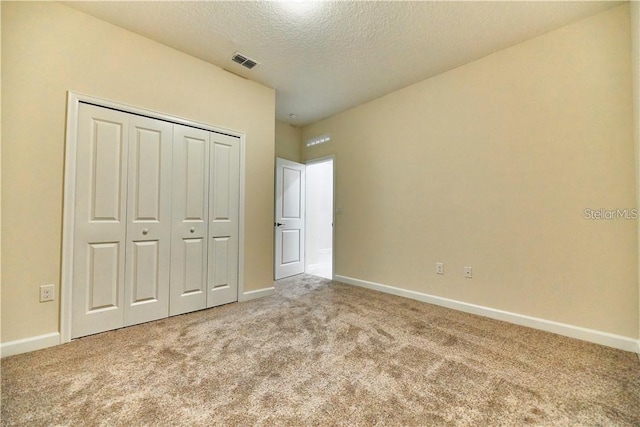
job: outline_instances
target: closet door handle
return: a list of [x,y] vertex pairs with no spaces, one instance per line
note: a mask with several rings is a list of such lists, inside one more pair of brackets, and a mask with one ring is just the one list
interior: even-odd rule
[[189,231],[191,232],[189,233],[194,233],[195,231],[195,227],[191,227]]
[[149,231],[149,230],[145,228],[145,229],[142,230],[142,234],[145,235],[147,235]]
[[276,221],[275,226],[279,227],[283,225],[285,225],[285,224],[277,222]]

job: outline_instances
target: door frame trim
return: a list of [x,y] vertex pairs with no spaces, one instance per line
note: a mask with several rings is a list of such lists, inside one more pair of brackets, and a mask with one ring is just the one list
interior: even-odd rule
[[143,108],[87,95],[72,91],[67,91],[67,100],[63,200],[62,249],[60,291],[60,344],[71,341],[72,309],[72,286],[74,245],[75,201],[77,134],[79,103],[85,103],[129,113],[224,134],[240,138],[240,170],[238,256],[238,281],[237,300],[241,302],[244,291],[244,253],[245,203],[245,167],[246,133],[238,131]]
[[[336,212],[336,155],[328,155],[321,157],[307,160],[303,163],[306,167],[311,164],[324,163],[322,162],[332,161],[333,166],[332,195],[333,202],[332,211],[332,280],[335,280],[336,274],[335,264],[336,258]],[[305,253],[305,274],[306,272],[306,260],[307,258]],[[305,232],[308,228],[305,223]],[[306,223],[306,213],[305,215],[305,221]],[[306,250],[306,242],[305,244],[305,252]]]

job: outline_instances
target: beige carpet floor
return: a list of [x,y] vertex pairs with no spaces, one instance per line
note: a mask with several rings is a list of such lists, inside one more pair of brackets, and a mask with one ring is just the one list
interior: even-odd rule
[[604,347],[305,275],[277,283],[275,296],[212,309],[83,338],[61,346],[2,359],[1,425],[209,426],[227,425],[400,426],[460,425],[485,426],[555,425],[604,426],[640,425],[640,364],[635,354]]

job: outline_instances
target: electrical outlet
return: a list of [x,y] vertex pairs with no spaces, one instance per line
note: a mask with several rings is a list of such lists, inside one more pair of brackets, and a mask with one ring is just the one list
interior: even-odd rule
[[49,284],[47,285],[41,285],[40,288],[40,302],[54,301],[54,286],[53,284]]
[[465,266],[464,269],[464,277],[467,278],[472,278],[472,267],[468,266]]
[[440,262],[437,262],[436,265],[436,274],[444,275],[444,264]]

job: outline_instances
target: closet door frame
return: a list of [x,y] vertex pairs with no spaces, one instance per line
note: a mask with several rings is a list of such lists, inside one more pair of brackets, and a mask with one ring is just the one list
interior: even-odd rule
[[74,240],[75,208],[76,196],[75,192],[76,184],[76,157],[78,141],[78,117],[80,102],[121,111],[127,113],[143,116],[232,136],[239,138],[240,144],[239,231],[238,266],[238,301],[242,301],[244,292],[244,223],[245,201],[245,133],[174,116],[167,114],[70,91],[67,92],[67,116],[65,150],[62,251],[60,294],[60,344],[71,341]]

